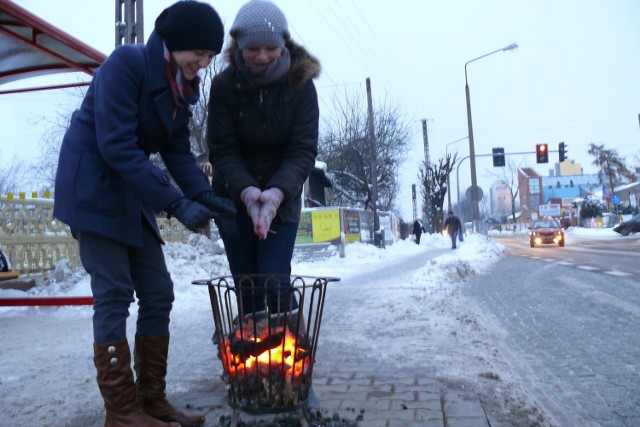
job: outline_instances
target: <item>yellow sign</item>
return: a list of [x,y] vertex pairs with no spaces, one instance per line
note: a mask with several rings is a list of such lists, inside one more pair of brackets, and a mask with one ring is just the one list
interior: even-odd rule
[[340,243],[340,217],[338,209],[332,209],[330,210],[321,210],[312,212],[312,219],[313,241],[314,243],[327,242]]

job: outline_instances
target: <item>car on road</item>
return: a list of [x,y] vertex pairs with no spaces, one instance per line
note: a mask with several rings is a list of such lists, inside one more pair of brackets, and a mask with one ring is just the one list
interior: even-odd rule
[[630,219],[626,221],[620,223],[614,226],[613,230],[623,236],[627,236],[630,234],[640,232],[640,214],[634,216]]
[[530,245],[532,248],[537,244],[557,244],[562,248],[565,244],[564,231],[557,220],[550,219],[550,220],[535,220],[530,228],[529,235]]

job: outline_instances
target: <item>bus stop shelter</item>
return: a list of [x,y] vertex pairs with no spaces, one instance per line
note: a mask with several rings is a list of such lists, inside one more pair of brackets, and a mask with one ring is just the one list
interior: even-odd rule
[[[56,89],[88,85],[90,81],[66,84],[58,84],[36,87],[27,85],[2,91],[3,84],[24,80],[28,84],[30,78],[60,73],[83,73],[91,77],[97,67],[101,65],[106,58],[104,54],[94,49],[9,0],[0,0],[0,94],[18,93]],[[25,298],[8,298],[0,299],[0,306],[51,305],[84,305],[93,303],[92,297],[29,297]]]

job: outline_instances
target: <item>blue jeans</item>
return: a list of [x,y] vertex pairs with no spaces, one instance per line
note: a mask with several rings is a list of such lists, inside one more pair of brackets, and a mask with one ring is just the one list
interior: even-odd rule
[[[291,262],[299,223],[282,223],[277,216],[271,224],[271,230],[275,233],[269,232],[265,240],[259,240],[253,230],[253,223],[245,211],[239,211],[235,219],[237,234],[231,234],[229,229],[224,222],[216,222],[225,246],[226,253],[232,275],[237,286],[241,288],[241,294],[238,302],[240,313],[253,313],[265,310],[267,306],[272,313],[296,309],[298,304],[290,288]],[[250,276],[251,280],[246,277],[242,279],[238,276]]]
[[144,337],[154,337],[164,335],[169,332],[170,313],[174,299],[173,283],[168,272],[160,243],[147,224],[143,229],[143,247],[130,246],[104,236],[75,229],[73,231],[79,245],[81,262],[91,277],[91,285],[94,301],[93,325],[94,343],[101,344],[126,339],[126,320],[129,315],[129,306],[134,300],[134,292],[138,299],[138,316],[135,334]]
[[454,230],[451,235],[452,247],[452,249],[456,249],[456,241],[458,236],[459,230]]

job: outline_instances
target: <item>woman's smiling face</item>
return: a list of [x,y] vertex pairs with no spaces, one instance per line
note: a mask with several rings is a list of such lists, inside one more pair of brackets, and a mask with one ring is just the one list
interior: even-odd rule
[[199,70],[208,66],[215,55],[215,52],[210,50],[185,50],[181,51],[173,51],[172,54],[177,64],[186,80],[193,80],[197,75]]
[[251,70],[257,70],[264,67],[282,55],[282,48],[270,46],[262,45],[259,46],[242,49],[242,56],[245,63]]

